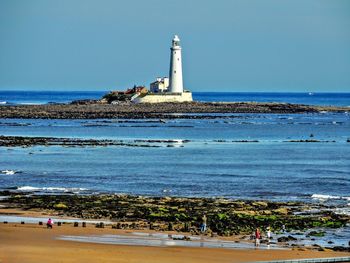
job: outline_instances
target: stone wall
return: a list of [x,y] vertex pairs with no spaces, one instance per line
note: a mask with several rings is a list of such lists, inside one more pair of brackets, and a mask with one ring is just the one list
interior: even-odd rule
[[192,93],[190,92],[183,92],[185,93],[177,94],[170,94],[172,93],[166,94],[149,94],[143,97],[139,97],[134,99],[133,102],[136,103],[155,103],[174,102],[191,102],[192,100]]

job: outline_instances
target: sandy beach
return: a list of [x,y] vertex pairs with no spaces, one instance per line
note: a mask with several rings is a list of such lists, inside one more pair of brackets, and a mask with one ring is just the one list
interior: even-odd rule
[[57,237],[64,235],[91,235],[114,234],[129,234],[125,231],[115,230],[110,228],[98,229],[89,224],[86,228],[75,227],[71,224],[51,229],[47,229],[43,226],[28,224],[23,225],[22,224],[0,224],[0,262],[81,262],[249,262],[281,259],[316,258],[349,256],[349,253],[334,252],[326,251],[321,252],[308,250],[304,251],[296,250],[259,250],[249,249],[245,250],[233,249],[219,249],[174,247],[158,247],[126,246],[101,244],[72,242],[68,241],[57,240]]

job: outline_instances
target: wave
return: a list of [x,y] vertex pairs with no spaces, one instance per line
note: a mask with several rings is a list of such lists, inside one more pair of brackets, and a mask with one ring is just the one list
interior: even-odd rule
[[1,169],[0,174],[11,175],[13,175],[18,173],[22,173],[20,171],[10,170],[2,170]]
[[32,101],[28,102],[19,102],[15,104],[22,105],[43,105],[48,103],[46,102]]
[[28,123],[24,123],[10,122],[0,122],[0,125],[3,126],[29,126],[32,124]]
[[0,105],[8,104],[7,103],[7,101],[0,101]]
[[329,200],[346,200],[350,201],[350,197],[346,197],[330,195],[317,194],[313,194],[311,197],[311,198],[320,200],[324,201]]
[[338,208],[335,209],[335,212],[338,214],[346,215],[350,216],[350,204],[349,202],[348,207]]
[[30,192],[57,192],[68,193],[70,192],[75,193],[79,193],[83,191],[88,191],[88,189],[86,188],[73,188],[55,187],[42,187],[24,186],[20,186],[22,187],[18,187],[15,189],[19,191]]

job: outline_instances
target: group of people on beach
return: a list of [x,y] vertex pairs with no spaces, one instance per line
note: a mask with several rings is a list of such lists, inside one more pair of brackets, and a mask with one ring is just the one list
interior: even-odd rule
[[[255,247],[259,247],[260,246],[260,242],[262,238],[262,234],[260,230],[260,228],[256,228],[255,233],[254,231]],[[269,226],[266,231],[267,242],[268,246],[270,244],[271,236],[271,231]]]
[[[262,239],[262,235],[260,229],[261,228],[256,228],[254,235],[255,239],[255,246],[258,247],[260,246],[260,240]],[[272,239],[271,227],[269,225],[266,229],[266,234],[267,242],[268,246],[270,244],[270,240]]]
[[[262,239],[262,235],[260,229],[261,228],[256,228],[255,233],[254,231],[255,242],[255,246],[258,247],[260,246],[260,240]],[[201,219],[200,230],[201,233],[205,233],[207,230],[207,218],[205,214],[204,213]],[[268,243],[269,244],[272,237],[271,236],[271,228],[269,225],[266,230],[266,235]],[[52,229],[53,227],[54,221],[50,218],[49,218],[46,225],[47,225],[47,228]],[[284,229],[285,229],[284,225],[283,228]]]
[[[255,245],[257,247],[261,246],[260,245],[260,241],[262,238],[262,234],[260,230],[260,228],[256,228],[255,233],[254,231]],[[201,233],[205,233],[207,230],[207,218],[205,214],[204,213],[201,219],[200,230]],[[272,238],[271,234],[271,228],[269,225],[266,229],[266,233],[267,243],[269,245]],[[285,231],[285,227],[283,224],[283,232]]]

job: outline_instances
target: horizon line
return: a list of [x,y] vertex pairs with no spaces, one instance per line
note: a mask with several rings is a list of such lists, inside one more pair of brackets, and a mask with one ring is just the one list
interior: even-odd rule
[[[192,93],[310,93],[314,94],[316,93],[320,94],[320,93],[324,94],[331,93],[350,93],[350,91],[315,91],[309,90],[311,91],[192,91]],[[8,89],[2,90],[0,88],[0,92],[52,92],[102,92],[107,92],[116,91],[114,90],[62,90],[58,89],[54,90],[42,90],[34,89],[30,90],[22,89],[6,90]]]

